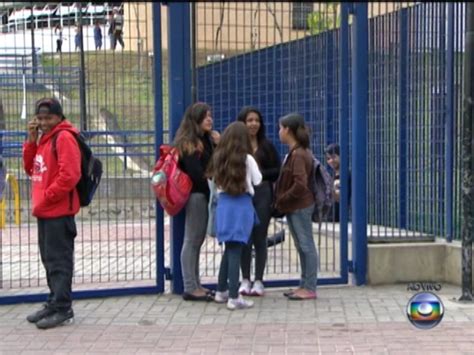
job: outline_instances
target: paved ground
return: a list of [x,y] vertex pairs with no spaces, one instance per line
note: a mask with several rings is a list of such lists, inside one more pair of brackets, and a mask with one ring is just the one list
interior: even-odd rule
[[0,307],[0,354],[86,354],[104,353],[125,354],[166,353],[225,354],[267,353],[290,354],[332,354],[337,352],[363,354],[474,354],[474,305],[461,304],[454,300],[461,294],[458,287],[445,285],[439,293],[446,309],[443,321],[433,330],[419,330],[409,323],[405,315],[406,303],[413,293],[406,290],[406,285],[384,287],[320,287],[318,300],[302,302],[286,300],[279,289],[269,290],[265,298],[257,299],[254,309],[230,312],[224,306],[213,303],[185,302],[178,296],[172,295],[124,297],[76,301],[74,305],[76,316],[74,324],[51,330],[41,331],[25,321],[26,315],[40,305],[24,304]]

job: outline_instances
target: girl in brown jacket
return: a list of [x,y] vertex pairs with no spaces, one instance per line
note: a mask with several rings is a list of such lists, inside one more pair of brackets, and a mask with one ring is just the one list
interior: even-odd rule
[[275,206],[277,210],[286,214],[289,228],[299,255],[301,267],[301,278],[299,288],[294,291],[284,294],[291,300],[316,299],[317,272],[318,258],[312,231],[312,214],[315,202],[313,193],[310,187],[313,169],[313,155],[309,148],[309,133],[302,116],[293,112],[281,118],[279,122],[280,126],[279,134],[281,142],[289,146],[289,152],[284,161],[281,172],[276,185],[276,197]]

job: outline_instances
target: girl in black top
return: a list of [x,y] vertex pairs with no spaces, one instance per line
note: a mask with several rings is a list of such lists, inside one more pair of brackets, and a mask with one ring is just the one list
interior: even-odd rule
[[181,261],[184,290],[183,299],[188,300],[212,300],[209,290],[203,288],[200,283],[199,270],[199,260],[200,250],[205,238],[208,220],[208,203],[210,193],[205,173],[219,135],[212,128],[213,121],[210,106],[205,103],[197,102],[187,108],[175,138],[174,144],[177,148],[180,154],[179,167],[191,178],[193,185],[190,197],[185,207],[186,215],[183,247],[181,253]]
[[[280,159],[277,151],[272,143],[265,137],[265,129],[262,115],[258,109],[249,106],[242,109],[239,114],[237,120],[245,123],[248,130],[252,146],[253,154],[259,166],[263,178],[261,184],[255,187],[255,193],[253,201],[260,223],[254,227],[249,242],[244,249],[242,253],[241,264],[243,279],[239,291],[243,295],[264,296],[264,287],[262,281],[267,258],[267,233],[268,227],[271,217],[271,208],[273,197],[273,190],[272,185],[278,178],[280,167]],[[250,272],[252,245],[255,247],[255,283],[251,286],[250,276]]]

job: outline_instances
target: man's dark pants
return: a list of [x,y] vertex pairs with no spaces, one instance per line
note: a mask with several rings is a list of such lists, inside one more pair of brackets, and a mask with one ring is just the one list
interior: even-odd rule
[[74,259],[74,239],[77,234],[74,216],[65,216],[67,217],[52,218],[48,219],[38,218],[38,232],[39,246],[42,262],[46,272],[47,281],[50,292],[47,301],[48,306],[59,312],[65,312],[71,309],[72,300],[71,295],[72,282]]

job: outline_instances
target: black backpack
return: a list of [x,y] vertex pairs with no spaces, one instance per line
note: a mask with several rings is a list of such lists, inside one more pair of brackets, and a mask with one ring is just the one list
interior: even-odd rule
[[[81,207],[89,206],[100,182],[103,171],[102,162],[94,156],[83,135],[79,134],[79,135],[74,134],[80,150],[81,152],[81,177],[76,186],[78,193]],[[56,142],[59,132],[53,136],[52,141],[53,152],[57,160]]]

